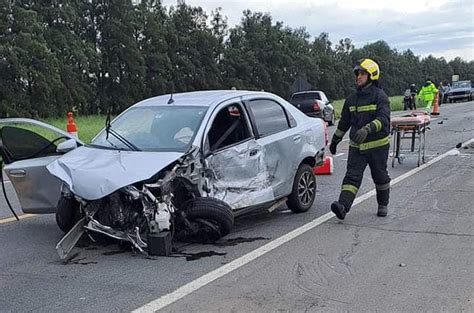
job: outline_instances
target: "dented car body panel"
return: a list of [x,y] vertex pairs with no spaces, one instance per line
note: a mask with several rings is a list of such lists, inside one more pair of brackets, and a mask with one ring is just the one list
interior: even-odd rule
[[268,202],[274,199],[274,194],[271,182],[271,174],[266,164],[267,155],[264,147],[260,145],[253,139],[233,147],[216,153],[206,159],[206,166],[209,170],[210,175],[206,177],[209,181],[210,189],[209,195],[226,202],[234,209],[239,209]]

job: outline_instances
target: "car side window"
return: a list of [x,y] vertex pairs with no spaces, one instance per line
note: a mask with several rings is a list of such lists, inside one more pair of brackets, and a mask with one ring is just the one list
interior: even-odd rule
[[20,160],[44,157],[59,154],[56,152],[57,144],[69,138],[44,130],[42,135],[41,135],[35,131],[41,131],[33,126],[29,129],[19,127],[5,126],[0,129],[0,135],[2,146],[0,147],[2,156],[6,164]]
[[255,124],[258,132],[260,136],[264,136],[276,133],[290,128],[290,124],[288,120],[286,111],[281,105],[274,101],[266,99],[261,99],[257,100],[253,100],[249,102],[249,107],[253,114],[255,120]]
[[251,137],[250,131],[245,114],[241,105],[236,103],[227,106],[220,110],[216,116],[208,133],[208,142],[210,151],[215,151],[226,147],[231,146],[246,140]]

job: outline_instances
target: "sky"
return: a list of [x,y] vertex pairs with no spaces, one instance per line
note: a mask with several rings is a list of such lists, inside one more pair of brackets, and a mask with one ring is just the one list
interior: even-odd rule
[[[417,55],[425,56],[432,55],[450,60],[458,56],[468,61],[474,60],[474,0],[348,0],[265,0],[184,0],[188,5],[199,6],[209,13],[217,7],[221,7],[223,14],[227,16],[229,27],[239,24],[242,17],[242,11],[248,9],[255,12],[270,13],[274,21],[280,21],[293,28],[304,27],[314,37],[323,32],[329,33],[330,39],[334,44],[343,38],[350,38],[357,47],[380,40],[384,40],[392,47],[400,51],[410,49]],[[162,0],[165,6],[176,5],[176,0]]]

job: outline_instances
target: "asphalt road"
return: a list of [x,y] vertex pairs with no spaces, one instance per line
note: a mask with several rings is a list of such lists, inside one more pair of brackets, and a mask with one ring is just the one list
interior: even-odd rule
[[[474,148],[462,149],[459,155],[448,156],[393,186],[389,217],[377,219],[374,196],[360,202],[342,223],[333,218],[299,235],[269,252],[190,293],[165,307],[164,311],[233,311],[237,312],[272,311],[474,311],[473,230]],[[284,206],[272,213],[260,212],[237,219],[234,231],[217,245],[179,245],[181,253],[168,258],[152,258],[123,251],[116,245],[105,246],[86,242],[74,250],[69,261],[60,261],[54,249],[62,234],[56,225],[53,215],[33,216],[14,223],[0,220],[0,311],[34,311],[128,311],[136,309],[200,278],[206,274],[233,264],[243,256],[255,251],[327,213],[331,202],[337,198],[344,173],[348,147],[346,141],[341,144],[335,160],[335,174],[328,176],[318,176],[317,200],[313,208],[305,214],[291,214]],[[440,116],[432,122],[427,138],[427,161],[431,160],[454,148],[456,144],[474,138],[474,102],[442,105]],[[389,171],[394,180],[416,168],[416,160],[408,155],[404,163]],[[374,188],[368,170],[358,195],[362,195]],[[0,218],[10,216],[4,201],[0,197]],[[18,208],[18,202],[13,200],[14,207]],[[12,199],[11,185],[7,184]]]

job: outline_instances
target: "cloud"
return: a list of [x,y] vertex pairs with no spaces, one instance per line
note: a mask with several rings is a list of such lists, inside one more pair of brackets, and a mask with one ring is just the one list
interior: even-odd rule
[[[333,42],[337,42],[342,38],[351,38],[357,47],[379,40],[384,40],[393,48],[400,50],[411,49],[415,54],[424,55],[432,54],[439,57],[443,56],[449,60],[459,55],[466,60],[474,60],[474,6],[472,0],[387,0],[383,1],[365,0],[352,1],[334,0],[321,0],[315,1],[293,0],[284,1],[276,0],[271,1],[255,0],[240,1],[234,0],[221,1],[215,0],[186,0],[188,4],[202,7],[208,12],[218,7],[222,7],[224,14],[228,16],[230,26],[238,24],[242,17],[242,11],[248,9],[255,11],[270,13],[275,21],[281,21],[292,28],[305,27],[312,36],[316,36],[323,32],[327,32]],[[175,1],[165,0],[163,5],[173,5]]]

